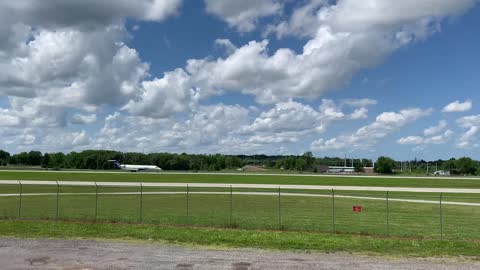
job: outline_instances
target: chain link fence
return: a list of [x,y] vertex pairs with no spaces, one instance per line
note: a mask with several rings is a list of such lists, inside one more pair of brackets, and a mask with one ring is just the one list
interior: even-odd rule
[[133,222],[155,224],[203,226],[229,228],[280,230],[345,233],[407,237],[450,239],[480,239],[480,194],[456,193],[427,193],[376,191],[361,191],[289,188],[274,188],[270,186],[248,187],[244,185],[213,185],[209,186],[195,185],[148,183],[139,184],[125,183],[83,183],[18,181],[18,183],[0,184],[0,215],[2,219],[57,220],[70,220],[112,222]]

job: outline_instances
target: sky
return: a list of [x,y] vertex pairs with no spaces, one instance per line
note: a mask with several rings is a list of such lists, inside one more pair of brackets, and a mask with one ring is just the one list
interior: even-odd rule
[[375,158],[384,155],[399,159],[434,159],[469,156],[480,160],[480,68],[480,6],[477,0],[337,0],[196,0],[103,0],[43,0],[0,1],[0,148],[13,153],[24,151],[65,152],[98,149],[143,152],[152,152],[297,155],[311,150],[315,156],[348,156],[354,158]]

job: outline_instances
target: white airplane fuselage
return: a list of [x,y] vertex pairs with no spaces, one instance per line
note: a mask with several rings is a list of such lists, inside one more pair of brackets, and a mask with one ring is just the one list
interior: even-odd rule
[[160,171],[162,170],[160,167],[152,165],[138,165],[122,164],[121,166],[120,164],[120,169],[133,172],[142,171]]
[[109,161],[114,163],[115,167],[119,169],[133,172],[144,171],[159,171],[163,170],[159,167],[154,165],[140,165],[122,164],[116,160],[109,160]]

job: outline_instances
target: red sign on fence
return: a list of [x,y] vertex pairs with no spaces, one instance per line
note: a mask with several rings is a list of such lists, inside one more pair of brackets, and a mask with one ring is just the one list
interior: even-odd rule
[[356,212],[362,212],[362,207],[358,205],[354,205],[356,206],[353,206],[353,211]]

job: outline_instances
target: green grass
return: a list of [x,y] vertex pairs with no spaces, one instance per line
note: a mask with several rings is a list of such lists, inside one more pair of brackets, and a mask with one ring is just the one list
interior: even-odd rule
[[[118,192],[138,192],[139,188],[100,187],[97,201],[94,187],[60,187],[60,193],[87,193],[91,195],[60,195],[58,203],[58,218],[64,220],[137,222],[141,221],[151,224],[208,226],[220,228],[233,227],[243,229],[280,229],[293,231],[332,232],[358,234],[387,235],[387,222],[385,194],[375,193],[362,193],[337,192],[334,203],[329,191],[316,191],[326,197],[315,197],[283,196],[279,199],[275,190],[265,190],[271,192],[272,196],[244,195],[233,195],[230,199],[230,194],[215,195],[211,194],[195,194],[194,192],[207,190],[191,188],[188,200],[188,217],[186,194],[151,195],[147,194],[113,195],[101,193]],[[440,238],[440,211],[439,204],[426,204],[391,201],[389,203],[389,232],[390,236],[425,238]],[[57,215],[56,186],[43,186],[25,185],[22,193],[54,193],[47,196],[22,196],[20,213],[19,211],[20,201],[18,196],[8,197],[0,197],[0,217],[11,219],[20,217],[26,219],[55,219]],[[480,206],[469,206],[442,205],[443,237],[450,239],[480,239]],[[390,194],[390,199],[409,199],[438,200],[438,195],[422,194],[394,194]],[[480,196],[456,198],[454,194],[449,194],[446,198],[452,201],[480,202]],[[144,188],[143,192],[186,191],[178,188]],[[18,193],[18,186],[0,185],[0,193]],[[357,198],[342,198],[341,195],[375,197],[382,200],[373,200]],[[363,213],[352,212],[352,205],[362,205]],[[229,189],[217,189],[211,190],[229,192]],[[234,189],[234,193],[245,189]]]
[[233,175],[203,174],[166,174],[162,173],[154,174],[130,173],[126,172],[114,173],[100,173],[54,172],[18,172],[0,171],[0,180],[42,180],[65,181],[99,181],[138,182],[167,182],[190,183],[244,183],[255,184],[259,183],[268,184],[287,184],[310,185],[360,186],[408,187],[480,188],[480,180],[462,179],[424,179],[392,178],[372,177],[366,178],[344,177],[320,176],[316,177],[284,175]]
[[5,237],[34,238],[70,238],[76,239],[80,238],[114,240],[126,240],[157,241],[163,243],[227,247],[242,247],[285,250],[293,250],[327,252],[354,252],[352,253],[399,256],[436,257],[466,256],[479,259],[480,241],[443,241],[427,239],[419,240],[415,239],[385,238],[362,236],[297,232],[271,231],[254,231],[248,230],[200,228],[165,226],[125,224],[89,223],[21,221],[0,221],[0,236]]
[[[58,216],[59,220],[137,222],[141,221],[149,224],[207,226],[219,228],[261,229],[315,232],[330,232],[387,236],[387,221],[385,192],[337,191],[334,203],[330,191],[282,190],[282,193],[311,193],[325,195],[326,197],[281,196],[280,205],[275,189],[237,189],[233,191],[254,191],[271,192],[273,196],[234,195],[231,200],[229,194],[215,195],[190,194],[188,200],[188,211],[186,194],[154,195],[143,194],[142,201],[139,194],[121,195],[110,195],[101,193],[116,192],[139,192],[139,187],[99,187],[100,194],[97,201],[95,194],[95,187],[78,187],[62,186],[59,193],[86,193],[90,195],[60,195],[58,203]],[[440,179],[364,178],[309,177],[293,176],[173,174],[99,173],[0,172],[0,179],[102,181],[163,182],[301,184],[406,187],[447,187],[480,188],[480,181],[463,179]],[[468,206],[444,205],[441,213],[439,204],[425,204],[390,200],[389,204],[388,227],[388,234],[395,237],[440,238],[440,229],[446,239],[467,240],[480,239],[480,206]],[[57,195],[48,196],[24,196],[20,204],[19,197],[0,197],[0,217],[7,219],[19,218],[40,220],[57,218]],[[439,201],[439,194],[427,193],[406,193],[390,192],[390,199],[406,199]],[[480,203],[480,194],[444,194],[443,201],[451,201]],[[22,193],[55,193],[58,188],[54,186],[24,185]],[[19,185],[0,185],[0,194],[11,193],[19,193]],[[159,188],[146,187],[143,192],[171,191],[184,192],[185,188]],[[230,192],[227,188],[191,188],[190,192],[201,191],[215,191]],[[340,195],[374,197],[382,200],[375,200],[356,198],[341,198]],[[352,205],[361,205],[365,210],[361,213],[352,213]],[[440,214],[442,215],[442,227],[440,227]]]

